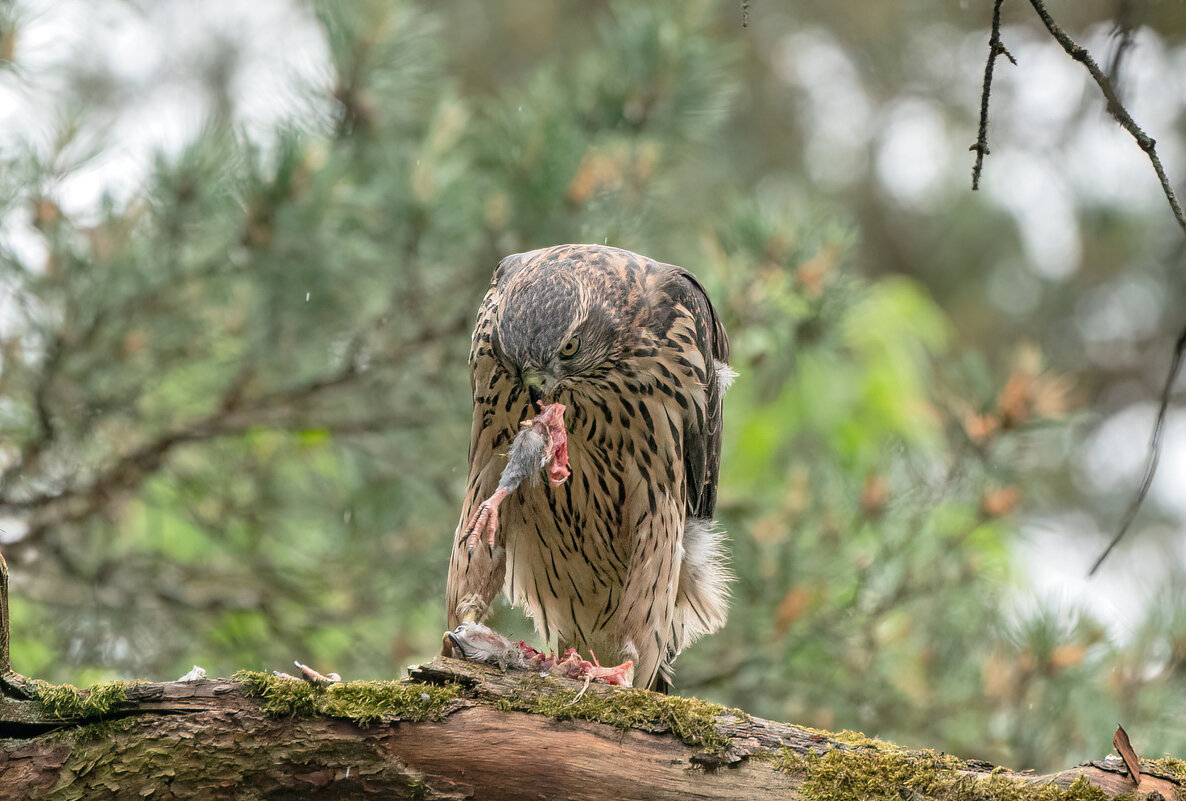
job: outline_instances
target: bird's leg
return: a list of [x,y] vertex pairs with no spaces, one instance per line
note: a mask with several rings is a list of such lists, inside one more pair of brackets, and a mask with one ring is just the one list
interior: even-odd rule
[[464,534],[467,550],[471,551],[483,537],[492,548],[495,544],[499,518],[499,506],[511,490],[500,486],[487,500],[483,502],[467,524]]
[[682,501],[669,494],[655,500],[655,510],[635,513],[635,542],[640,544],[633,553],[623,584],[616,623],[619,658],[633,660],[635,685],[648,688],[654,685],[671,647],[670,635],[678,590],[680,560],[678,536],[672,533],[667,521],[678,520],[682,513]]

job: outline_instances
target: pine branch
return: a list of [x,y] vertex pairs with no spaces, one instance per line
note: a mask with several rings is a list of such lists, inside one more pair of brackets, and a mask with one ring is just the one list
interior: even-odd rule
[[[46,490],[25,498],[0,497],[0,508],[12,513],[37,515],[30,528],[17,544],[25,546],[38,540],[52,527],[79,522],[95,514],[114,497],[138,488],[181,445],[237,435],[254,428],[295,429],[314,427],[326,428],[338,434],[349,435],[422,424],[422,420],[397,414],[385,414],[359,419],[334,421],[310,417],[305,413],[309,404],[326,393],[355,383],[368,373],[359,368],[355,341],[344,364],[338,371],[299,384],[245,399],[241,397],[241,373],[228,386],[223,401],[214,412],[161,433],[146,443],[118,457],[100,471],[89,483],[60,490]],[[416,349],[453,333],[451,326],[428,326],[387,356],[385,362],[394,364],[410,356]]]

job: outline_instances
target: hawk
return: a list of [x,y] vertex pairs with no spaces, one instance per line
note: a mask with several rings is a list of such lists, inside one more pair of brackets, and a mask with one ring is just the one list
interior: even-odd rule
[[[676,656],[691,642],[725,624],[730,576],[721,535],[713,520],[721,446],[722,396],[732,379],[727,335],[702,285],[689,271],[624,250],[592,245],[563,245],[505,257],[499,265],[479,310],[470,352],[473,409],[467,489],[449,566],[446,600],[449,626],[482,621],[500,589],[512,604],[524,607],[541,638],[605,658],[634,661],[633,685],[666,690]],[[474,546],[465,528],[496,489],[519,425],[547,405],[564,410],[571,477],[561,484],[526,483],[501,506],[497,543]]]

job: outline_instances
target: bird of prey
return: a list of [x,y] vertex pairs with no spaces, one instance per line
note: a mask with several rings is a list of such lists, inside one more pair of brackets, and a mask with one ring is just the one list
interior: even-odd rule
[[[675,658],[686,645],[724,625],[730,576],[721,535],[713,520],[721,445],[722,396],[735,374],[729,369],[727,335],[702,285],[686,270],[624,250],[592,245],[562,245],[506,257],[499,265],[479,310],[470,353],[473,412],[466,495],[450,561],[446,598],[449,627],[482,621],[499,589],[531,617],[540,636],[562,648],[591,651],[603,660],[633,660],[633,685],[666,690]],[[502,502],[495,543],[475,542],[471,523],[497,488],[520,424],[543,410],[563,412],[571,477],[524,485]]]

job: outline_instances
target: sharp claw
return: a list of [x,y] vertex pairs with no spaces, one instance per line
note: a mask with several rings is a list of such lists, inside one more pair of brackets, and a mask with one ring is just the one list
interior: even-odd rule
[[471,553],[476,546],[477,542],[481,539],[481,532],[485,524],[484,516],[487,510],[487,503],[483,503],[467,525],[465,532],[465,541],[467,552]]
[[464,541],[467,549],[467,553],[471,553],[478,542],[484,539],[491,548],[495,547],[497,543],[497,532],[499,521],[498,507],[509,491],[500,488],[487,500],[483,502],[467,524],[464,533]]
[[496,545],[496,535],[498,524],[498,512],[496,507],[487,508],[486,531],[487,544],[492,548]]

